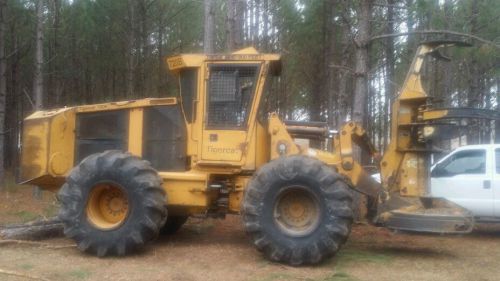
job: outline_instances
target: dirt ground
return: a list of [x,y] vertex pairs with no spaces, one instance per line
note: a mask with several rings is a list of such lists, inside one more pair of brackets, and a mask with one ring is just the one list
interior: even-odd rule
[[[312,281],[347,280],[498,280],[500,275],[498,263],[500,259],[500,226],[482,225],[472,234],[463,236],[420,235],[401,233],[394,233],[388,230],[360,224],[354,226],[348,242],[335,257],[318,266],[308,267],[291,267],[266,261],[253,246],[244,232],[238,216],[230,216],[225,220],[208,220],[192,219],[177,234],[161,238],[136,255],[120,258],[113,257],[99,258],[87,255],[78,251],[70,240],[63,238],[44,240],[45,245],[24,245],[0,244],[0,280],[29,280],[24,278],[7,275],[1,271],[10,271],[41,278],[41,280],[237,280],[262,281],[281,280],[308,280]],[[42,200],[32,200],[30,188],[9,188],[0,193],[0,224],[31,220],[35,218],[54,215],[57,210],[53,195],[45,192]],[[70,247],[52,248],[66,245]]]

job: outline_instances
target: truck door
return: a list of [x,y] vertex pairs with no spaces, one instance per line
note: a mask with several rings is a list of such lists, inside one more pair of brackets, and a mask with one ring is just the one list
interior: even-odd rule
[[208,78],[206,84],[206,91],[207,95],[205,100],[206,112],[203,126],[202,141],[202,160],[212,162],[216,161],[233,162],[237,162],[241,161],[246,145],[248,130],[248,121],[257,87],[258,76],[260,71],[260,64],[252,63],[233,64],[221,63],[210,63],[208,66]]
[[500,148],[495,148],[494,152],[495,158],[493,178],[492,186],[493,190],[494,212],[494,216],[496,217],[500,217]]
[[472,149],[468,150],[460,150],[453,153],[444,159],[435,166],[431,173],[431,188],[433,197],[442,197],[458,204],[465,208],[469,209],[476,217],[487,216],[491,217],[493,213],[493,190],[491,184],[492,165],[486,165],[492,161],[491,153],[487,153],[486,149]]

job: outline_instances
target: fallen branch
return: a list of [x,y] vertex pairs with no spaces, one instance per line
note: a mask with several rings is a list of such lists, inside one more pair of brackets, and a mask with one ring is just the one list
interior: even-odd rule
[[0,245],[7,245],[11,244],[22,245],[30,245],[42,247],[50,249],[54,249],[71,248],[76,247],[76,245],[55,245],[48,243],[38,242],[34,241],[18,240],[9,239],[7,240],[0,240]]
[[0,274],[8,275],[13,276],[26,278],[34,280],[38,280],[49,281],[51,280],[45,278],[33,275],[31,275],[19,272],[8,270],[0,269]]
[[49,237],[57,237],[63,235],[63,224],[58,218],[52,218],[47,220],[42,220],[20,224],[13,224],[0,226],[0,238],[4,239],[21,240],[38,240]]

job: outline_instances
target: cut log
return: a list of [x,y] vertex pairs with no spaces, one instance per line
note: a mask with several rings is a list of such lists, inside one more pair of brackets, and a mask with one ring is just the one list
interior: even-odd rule
[[61,221],[57,218],[52,218],[45,220],[39,220],[31,222],[20,224],[12,224],[0,226],[0,238],[3,239],[32,240],[37,240],[54,237],[58,237],[63,236],[63,225]]

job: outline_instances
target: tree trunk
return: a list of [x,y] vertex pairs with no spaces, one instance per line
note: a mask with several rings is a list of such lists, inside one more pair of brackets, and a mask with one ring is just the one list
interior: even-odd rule
[[215,4],[214,0],[204,0],[204,52],[208,54],[213,54],[215,51]]
[[[372,8],[373,0],[362,0],[360,4],[359,14],[358,33],[355,39],[356,48],[355,51],[355,81],[354,88],[353,109],[352,120],[361,124],[364,125],[366,124],[365,114],[367,106],[368,84],[368,75],[369,61],[368,52],[369,44]],[[353,155],[356,160],[361,161],[361,149],[355,148],[353,152]]]
[[42,71],[43,65],[43,39],[43,0],[37,0],[36,5],[36,35],[35,42],[36,40],[35,55],[34,68],[33,89],[33,93],[35,101],[35,107],[37,111],[43,107],[43,75]]
[[258,49],[260,45],[259,35],[260,31],[260,0],[253,0],[254,4],[254,17],[253,32],[254,36],[253,39],[253,43],[254,47]]
[[264,0],[263,3],[263,51],[268,52],[269,52],[269,39],[270,41],[269,34],[269,22],[270,18],[269,16],[270,12],[269,5],[269,0]]
[[59,35],[60,25],[60,14],[61,4],[60,0],[53,0],[54,4],[54,16],[52,28],[53,28],[53,52],[56,57],[52,59],[55,61],[53,71],[54,81],[54,89],[48,89],[53,90],[54,100],[55,105],[60,106],[60,100],[63,90],[63,85],[61,85],[59,62],[61,60],[57,59],[61,56],[60,51]]
[[[394,82],[395,78],[394,71],[395,58],[394,49],[394,37],[387,37],[385,44],[385,53],[386,59],[384,88],[385,88],[384,102],[385,102],[384,112],[383,127],[383,148],[384,151],[388,144],[390,112],[393,99],[395,91],[394,88]],[[394,33],[394,10],[395,0],[388,0],[387,17],[386,33],[390,34]]]
[[[37,0],[36,5],[36,36],[35,40],[36,42],[35,55],[34,68],[33,89],[33,93],[35,101],[35,109],[38,110],[42,109],[43,105],[43,75],[42,70],[44,57],[43,59],[43,0]],[[38,187],[34,187],[33,192],[33,196],[38,199],[41,199],[42,195],[42,190]]]
[[166,81],[167,76],[164,69],[165,69],[164,62],[163,63],[164,50],[163,46],[164,34],[165,27],[164,26],[164,20],[163,15],[165,12],[165,6],[161,4],[160,11],[160,15],[158,18],[158,37],[157,41],[158,47],[158,81],[157,94],[159,98],[164,92]]
[[6,26],[6,18],[7,0],[0,0],[0,191],[3,190],[4,184],[4,155],[5,133],[4,135],[5,127],[5,113],[6,91],[6,56],[5,52]]
[[255,34],[257,33],[256,28],[256,17],[257,9],[256,2],[254,1],[250,1],[248,2],[252,4],[248,6],[249,15],[249,19],[246,20],[249,24],[249,34],[248,43],[249,41],[254,47],[256,47],[256,43],[255,45],[257,35]]
[[[480,107],[480,82],[481,72],[479,68],[479,64],[475,54],[473,54],[469,64],[469,82],[469,88],[467,96],[468,107]],[[478,5],[477,1],[471,1],[470,22],[471,27],[470,34],[478,34],[478,25],[477,21],[478,15]],[[480,141],[479,134],[480,136],[480,131],[478,126],[473,126],[467,137],[467,144],[478,144]],[[480,124],[480,121],[477,122]]]
[[[415,39],[416,35],[410,34],[409,34],[407,38],[406,50],[404,58],[405,62],[405,68],[403,69],[408,69],[412,61],[413,56],[415,49]],[[415,22],[413,14],[413,9],[411,8],[414,4],[414,0],[406,0],[407,13],[406,18],[406,24],[408,32],[411,32],[415,30],[414,26]]]
[[148,37],[149,33],[148,26],[148,3],[144,0],[139,1],[135,1],[138,3],[138,9],[139,13],[138,17],[140,21],[139,30],[140,31],[139,38],[140,38],[139,43],[140,44],[139,48],[141,52],[139,72],[138,90],[140,97],[144,97],[148,95],[150,91],[150,84],[149,79],[150,75],[147,75],[148,60],[149,48]]
[[353,73],[349,73],[348,69],[349,61],[349,51],[351,47],[350,40],[350,29],[348,23],[345,21],[343,21],[342,26],[342,30],[340,63],[340,67],[338,70],[338,95],[339,95],[337,103],[338,105],[338,113],[336,117],[336,122],[339,129],[345,122],[349,111],[347,90],[348,92],[348,84],[349,76]]
[[355,39],[356,46],[355,55],[355,84],[353,104],[353,113],[352,120],[363,124],[367,98],[367,86],[369,62],[368,51],[370,36],[371,17],[373,0],[361,0],[361,5],[358,18],[359,18],[358,33]]
[[135,1],[131,0],[128,0],[128,11],[129,29],[127,35],[127,48],[128,56],[126,86],[126,97],[131,99],[134,95],[135,65],[134,54],[133,50],[135,46]]
[[328,116],[328,125],[332,128],[339,127],[339,124],[336,124],[335,112],[338,110],[337,101],[339,97],[338,92],[338,88],[336,88],[338,81],[336,73],[338,70],[332,66],[336,63],[335,52],[338,46],[337,37],[338,30],[337,26],[332,19],[337,14],[337,0],[331,0],[329,10],[330,8],[330,17],[328,21],[329,45],[327,65],[327,78],[328,88],[327,92],[328,100],[328,108],[327,112]]
[[[24,117],[22,113],[22,102],[21,91],[22,91],[20,67],[21,63],[21,56],[19,48],[19,34],[12,32],[17,29],[15,24],[11,24],[11,41],[13,45],[12,50],[14,56],[11,61],[10,68],[10,94],[6,96],[6,112],[9,108],[9,114],[5,114],[4,124],[10,124],[9,144],[8,145],[4,135],[4,154],[10,156],[3,160],[10,159],[10,162],[4,161],[4,167],[12,167],[15,172],[19,169],[18,148],[18,137],[22,127],[19,122]],[[9,147],[9,153],[6,152],[7,147]],[[10,117],[10,123],[6,120]]]
[[227,50],[231,51],[239,49],[243,47],[243,39],[244,7],[245,3],[240,0],[227,0],[226,28],[227,44]]

